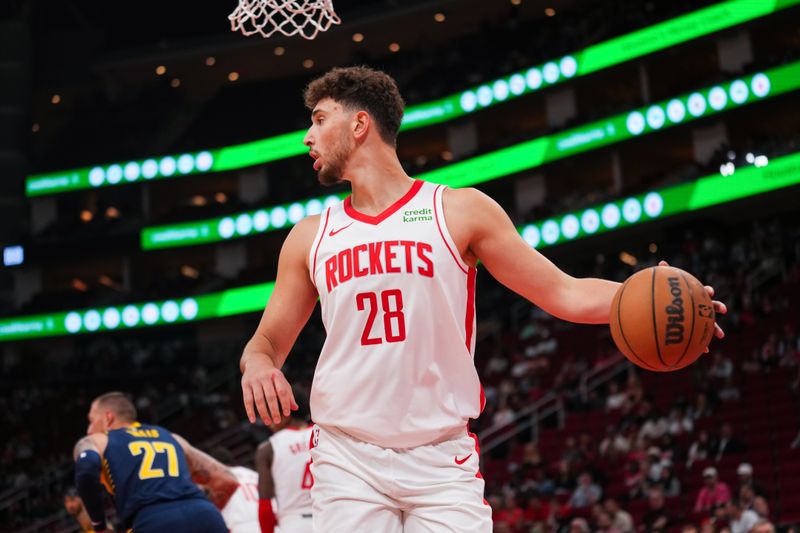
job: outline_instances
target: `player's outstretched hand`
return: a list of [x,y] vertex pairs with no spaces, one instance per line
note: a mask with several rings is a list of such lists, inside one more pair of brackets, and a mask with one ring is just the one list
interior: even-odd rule
[[256,411],[264,423],[268,425],[280,423],[282,417],[288,417],[292,410],[298,409],[290,385],[281,371],[275,367],[269,357],[249,357],[242,376],[243,401],[248,418],[251,423],[256,423]]
[[[712,299],[713,306],[715,314],[722,315],[727,314],[727,308],[724,303],[713,299],[715,293],[714,288],[708,285],[703,285],[706,291]],[[725,333],[715,321],[715,336],[720,339],[725,338]],[[659,266],[669,266],[668,262],[663,260],[658,263]],[[710,349],[706,348],[704,352],[708,353]]]

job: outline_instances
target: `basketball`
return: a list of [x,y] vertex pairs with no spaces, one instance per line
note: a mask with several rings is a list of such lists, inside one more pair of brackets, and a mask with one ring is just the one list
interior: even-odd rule
[[638,272],[629,278],[621,285],[612,301],[610,316],[610,327],[613,340],[621,352],[633,363],[645,369],[660,372],[674,371],[690,365],[704,352],[712,338],[714,332],[715,314],[711,299],[701,283],[692,275],[680,269],[669,266],[656,266]]

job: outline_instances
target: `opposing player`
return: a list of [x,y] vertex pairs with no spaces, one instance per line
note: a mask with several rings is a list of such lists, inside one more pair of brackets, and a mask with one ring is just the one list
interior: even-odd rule
[[[106,518],[103,503],[103,485],[113,497],[117,512],[126,529],[131,528],[138,533],[160,532],[183,533],[224,533],[228,531],[220,513],[191,480],[188,456],[200,460],[186,442],[161,427],[141,424],[136,421],[136,408],[123,393],[112,392],[100,396],[93,401],[88,416],[89,422],[87,436],[78,441],[74,450],[76,487],[91,520],[93,529],[98,532],[105,531]],[[212,492],[229,499],[231,491],[226,494],[216,486]]]
[[[274,427],[276,431],[268,440],[259,445],[256,454],[256,468],[258,472],[259,508],[259,517],[262,533],[274,533],[276,524],[279,524],[281,533],[311,533],[312,529],[312,509],[310,491],[314,481],[310,471],[310,462],[309,447],[313,429],[309,422],[307,402],[301,394],[293,393],[298,409]],[[273,512],[271,502],[276,500],[277,516]]]
[[[522,239],[501,206],[475,189],[452,189],[410,178],[401,167],[395,148],[404,104],[394,81],[384,73],[361,67],[332,70],[306,87],[305,100],[313,120],[304,140],[322,185],[349,181],[352,195],[318,215],[305,218],[292,229],[281,250],[276,283],[263,317],[241,358],[243,400],[250,420],[255,422],[256,410],[265,422],[277,423],[296,407],[290,387],[280,369],[319,297],[327,337],[315,371],[310,402],[315,431],[312,453],[314,531],[339,532],[491,531],[491,510],[483,498],[484,482],[480,476],[477,439],[467,431],[468,420],[479,416],[485,402],[473,359],[475,340],[474,292],[477,260],[504,285],[559,318],[578,323],[605,324],[618,283],[592,278],[577,279],[564,273]],[[725,313],[724,305],[716,302],[717,312]]]

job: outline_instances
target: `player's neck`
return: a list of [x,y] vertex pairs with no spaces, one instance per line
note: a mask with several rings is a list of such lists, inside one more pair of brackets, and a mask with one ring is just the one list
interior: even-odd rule
[[354,209],[364,214],[373,216],[379,214],[407,193],[414,180],[405,173],[400,163],[394,148],[382,143],[370,150],[359,150],[354,153],[348,162],[346,174],[352,188],[351,204]]

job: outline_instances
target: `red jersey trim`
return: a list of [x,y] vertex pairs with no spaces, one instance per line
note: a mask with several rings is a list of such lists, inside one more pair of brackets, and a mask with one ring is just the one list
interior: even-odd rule
[[[469,431],[469,428],[467,428],[468,435],[474,440],[475,446],[475,453],[479,460],[477,464],[480,464],[480,448],[478,438],[476,434]],[[480,471],[479,467],[476,472],[476,478],[483,479],[483,477]],[[484,505],[490,506],[489,502],[484,498],[483,501]]]
[[325,220],[319,240],[315,249],[311,272],[311,281],[316,289],[316,282],[315,277],[317,256],[321,243],[324,238],[326,229],[328,225],[331,208],[327,208],[326,213]]
[[374,225],[378,224],[393,214],[410,201],[417,193],[421,188],[424,182],[421,180],[415,180],[412,186],[407,193],[383,211],[375,216],[368,215],[361,213],[353,208],[351,202],[351,195],[344,199],[344,210],[347,215],[355,220]]
[[472,352],[471,348],[474,324],[475,320],[475,290],[477,269],[473,267],[469,269],[467,280],[467,301],[465,321],[466,345],[468,352]]
[[469,274],[467,269],[465,270],[458,258],[453,251],[450,246],[446,238],[442,229],[441,224],[439,220],[437,194],[442,185],[438,185],[434,191],[434,218],[436,222],[437,226],[439,232],[443,242],[458,266],[465,274]]

